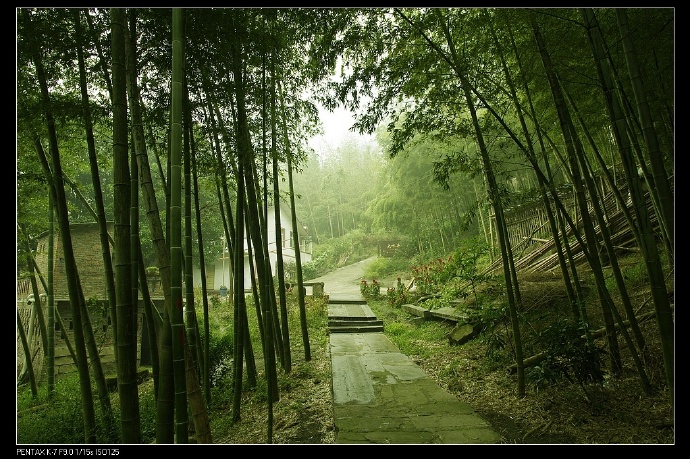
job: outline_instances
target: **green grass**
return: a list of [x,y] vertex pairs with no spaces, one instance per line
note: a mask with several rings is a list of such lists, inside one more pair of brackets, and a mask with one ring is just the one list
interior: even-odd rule
[[[17,444],[84,444],[84,427],[82,419],[80,390],[78,377],[76,373],[58,376],[53,397],[49,400],[46,383],[39,384],[37,398],[33,397],[28,383],[17,387]],[[230,303],[225,299],[216,299],[210,308],[209,317],[211,335],[210,348],[212,367],[212,399],[208,409],[212,432],[225,432],[232,428],[228,411],[233,402],[234,390],[232,382],[233,312]],[[330,368],[319,370],[303,360],[304,347],[301,335],[301,320],[296,295],[288,295],[288,322],[291,335],[291,353],[294,364],[290,373],[278,371],[278,384],[281,392],[288,392],[302,384],[313,384],[313,380],[330,380]],[[260,403],[266,400],[266,387],[259,330],[255,308],[250,295],[247,299],[247,311],[258,374],[256,387],[244,387],[243,400],[249,399]],[[327,301],[323,300],[310,299],[305,306],[311,349],[322,348],[327,339]],[[156,408],[152,380],[139,388],[140,421],[143,443],[155,442]],[[94,388],[94,402],[97,428],[96,441],[100,444],[118,443],[120,420],[120,412],[117,391],[109,394],[115,422],[115,432],[109,432],[105,429],[98,402],[97,394]],[[199,325],[203,330],[203,314],[198,314]]]
[[[59,376],[56,381],[54,395],[49,399],[46,384],[38,385],[38,397],[33,398],[29,386],[17,387],[17,444],[84,444],[84,429],[80,391],[77,373]],[[96,443],[107,444],[112,443],[117,438],[119,430],[120,411],[116,392],[110,394],[111,403],[115,424],[116,432],[108,432],[98,402],[97,393],[94,388],[94,400],[96,420]],[[142,443],[148,443],[155,438],[155,403],[152,392],[140,391],[139,399],[141,416]]]
[[439,321],[421,321],[411,316],[400,308],[390,307],[386,300],[369,301],[368,304],[376,316],[384,322],[384,332],[399,349],[403,354],[418,356],[422,358],[428,357],[430,351],[429,344],[445,341],[447,333],[453,328],[450,323]]

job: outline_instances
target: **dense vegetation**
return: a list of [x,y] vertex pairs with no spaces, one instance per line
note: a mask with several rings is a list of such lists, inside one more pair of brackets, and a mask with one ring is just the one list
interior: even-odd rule
[[[447,339],[455,324],[444,321],[424,321],[402,309],[402,303],[416,303],[420,293],[396,290],[397,277],[406,285],[413,274],[408,261],[396,258],[377,258],[364,273],[370,284],[376,279],[382,286],[378,297],[369,299],[370,308],[385,322],[385,334],[444,388],[470,404],[502,435],[504,443],[571,444],[669,444],[675,441],[672,410],[665,392],[658,343],[650,343],[650,374],[659,390],[652,396],[641,393],[630,357],[625,359],[623,377],[613,378],[606,373],[602,380],[583,381],[582,386],[568,374],[575,363],[588,361],[596,365],[587,368],[600,370],[605,367],[602,339],[598,339],[594,356],[575,345],[582,342],[567,323],[556,319],[567,314],[568,307],[562,281],[551,274],[525,274],[521,276],[527,306],[522,315],[532,347],[549,352],[549,357],[529,369],[528,397],[521,399],[514,392],[515,375],[507,370],[514,360],[506,336],[505,298],[497,284],[501,278],[488,275],[477,276],[476,295],[466,296],[460,309],[481,318],[485,326],[476,338],[463,345],[454,345]],[[314,300],[309,303],[309,332],[313,345],[312,359],[308,362],[298,357],[290,374],[280,373],[281,400],[275,405],[275,442],[281,443],[318,444],[334,442],[328,344],[326,302]],[[232,367],[227,358],[232,352],[232,313],[226,300],[215,295],[211,312],[211,350],[213,395],[209,410],[216,443],[266,443],[267,389],[261,384],[243,389],[244,408],[241,422],[230,422],[233,393],[231,381]],[[18,442],[30,444],[80,443],[80,413],[74,399],[78,391],[76,378],[61,378],[50,401],[44,388],[35,399],[26,385],[18,390]],[[622,261],[639,316],[650,316],[648,280],[639,256],[633,253],[623,257]],[[143,442],[154,441],[155,407],[152,380],[149,369],[140,384]],[[421,303],[430,308],[443,307],[446,294]],[[481,273],[489,263],[488,257],[478,257],[476,266]],[[296,295],[290,295],[291,318],[296,318]],[[653,321],[648,318],[640,325],[651,332]],[[448,291],[452,283],[435,285],[439,291]],[[597,296],[589,289],[588,298],[593,304]],[[295,354],[299,356],[301,343],[295,340]],[[250,335],[258,337],[255,325]],[[600,324],[600,318],[591,317],[594,323]]]
[[[267,393],[259,332],[253,306],[248,309],[251,327],[252,345],[257,352],[258,371],[261,376],[253,384],[246,381],[242,391],[243,400],[241,422],[232,422],[234,396],[232,355],[233,351],[232,304],[225,298],[214,295],[209,313],[211,333],[210,348],[212,400],[208,408],[215,443],[266,443]],[[292,371],[288,373],[280,372],[277,379],[282,398],[276,405],[274,414],[283,426],[292,422],[306,423],[305,410],[316,410],[312,415],[327,422],[316,430],[332,440],[333,433],[327,430],[332,424],[330,405],[330,358],[327,345],[327,311],[325,299],[311,299],[307,305],[309,331],[313,352],[310,361],[305,360],[299,334],[299,315],[296,295],[288,295],[289,316],[295,356]],[[33,397],[27,384],[17,390],[17,442],[23,444],[80,444],[83,437],[80,407],[77,399],[79,395],[78,378],[68,375],[59,378],[52,396],[48,397],[47,386],[42,385],[37,396]],[[156,403],[151,367],[141,367],[139,385],[142,434],[142,443],[155,443]],[[109,444],[111,440],[107,431],[98,431],[97,443]],[[290,440],[278,425],[276,429],[276,443]],[[117,403],[117,391],[113,395],[116,420],[121,415]],[[310,443],[321,442],[307,437],[298,442]],[[195,436],[192,428],[190,435]]]
[[[300,282],[394,245],[398,262],[374,267],[380,275],[410,271],[419,290],[435,296],[430,304],[481,298],[480,285],[488,280],[477,263],[488,255],[498,281],[492,293],[502,304],[486,311],[507,328],[501,339],[515,365],[515,396],[525,399],[534,376],[529,355],[539,351],[525,322],[526,298],[519,262],[529,240],[553,240],[554,276],[561,281],[566,306],[546,322],[543,332],[575,334],[588,366],[574,376],[580,384],[622,377],[629,361],[645,397],[663,392],[673,407],[674,383],[674,88],[675,11],[671,8],[331,8],[112,8],[17,8],[17,277],[31,279],[34,296],[48,292],[46,314],[37,307],[28,342],[40,334],[46,374],[35,375],[28,360],[18,365],[18,394],[26,383],[33,398],[57,404],[67,396],[75,421],[64,442],[109,443],[186,443],[191,430],[197,442],[211,442],[219,362],[232,362],[229,421],[236,424],[246,404],[245,387],[258,387],[267,394],[267,442],[273,442],[272,401],[280,399],[288,376],[302,363],[291,355],[296,342],[307,368],[319,343],[309,322],[316,320],[300,288],[288,305],[286,270]],[[70,237],[70,223],[99,223],[112,338],[117,352],[118,393],[111,398],[91,330]],[[70,384],[55,380],[51,353],[55,318],[50,273],[35,272],[38,235],[59,233],[65,249],[58,257],[67,277],[74,329],[73,355],[78,377]],[[234,269],[234,289],[220,333],[209,322],[214,299],[193,284],[192,269],[214,262],[227,242],[234,267],[244,261],[246,236],[255,275],[251,294],[244,295],[244,269]],[[285,241],[267,241],[266,205],[283,200],[308,228],[316,248],[312,262],[270,267],[268,251]],[[329,151],[311,151],[307,140],[319,131],[317,103],[329,109],[341,105],[356,112],[355,130],[376,135],[376,146],[351,140]],[[139,296],[144,300],[153,349],[153,395],[139,390],[134,318]],[[638,249],[655,326],[639,324],[630,280],[623,271],[623,254]],[[147,291],[146,268],[156,267],[165,295],[165,310],[154,310]],[[541,224],[523,235],[513,227],[518,211],[539,208]],[[604,357],[597,362],[596,333],[603,324]],[[264,376],[255,371],[255,353],[266,363]],[[554,379],[553,369],[542,367],[541,381]],[[25,345],[23,324],[17,331],[18,346]]]

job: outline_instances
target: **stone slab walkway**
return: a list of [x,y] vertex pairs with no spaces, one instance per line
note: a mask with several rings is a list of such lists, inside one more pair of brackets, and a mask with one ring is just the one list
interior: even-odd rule
[[[500,435],[468,405],[442,388],[408,357],[401,352],[383,332],[350,333],[331,333],[329,339],[333,377],[332,385],[336,434],[336,443],[343,444],[492,444],[501,442]],[[358,316],[370,320],[376,317],[366,304],[345,304],[331,303],[329,307],[329,319],[352,320]]]

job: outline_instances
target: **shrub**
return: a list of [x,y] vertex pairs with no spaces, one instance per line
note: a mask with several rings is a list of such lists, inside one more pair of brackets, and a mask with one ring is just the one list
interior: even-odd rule
[[402,282],[400,277],[397,277],[396,287],[388,288],[387,293],[387,297],[389,304],[393,307],[400,307],[404,304],[409,302],[408,294]]
[[231,380],[232,372],[233,340],[233,336],[231,332],[224,334],[211,334],[209,344],[210,378],[212,387],[220,386]]
[[444,273],[445,269],[445,264],[453,258],[451,256],[447,259],[438,258],[425,264],[414,266],[412,268],[412,272],[415,279],[415,284],[419,293],[423,295],[435,293],[439,290],[442,284],[446,281]]
[[377,280],[373,279],[371,284],[367,283],[366,279],[363,278],[360,284],[360,291],[363,297],[367,300],[377,300],[381,297],[380,292],[381,287]]
[[409,259],[404,259],[399,257],[389,258],[380,257],[373,260],[367,267],[365,274],[366,277],[377,278],[384,278],[399,272],[407,271],[409,268]]
[[566,319],[560,319],[542,331],[539,335],[541,341],[546,347],[544,360],[540,364],[529,368],[526,375],[529,382],[539,389],[564,379],[577,384],[584,390],[584,384],[592,382],[597,383],[603,382],[604,376],[602,369],[602,357],[605,351],[589,343],[585,337],[585,324],[580,321],[576,322]]

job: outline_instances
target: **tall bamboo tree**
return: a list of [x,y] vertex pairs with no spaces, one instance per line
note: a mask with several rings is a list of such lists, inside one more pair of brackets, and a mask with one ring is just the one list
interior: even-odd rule
[[[91,366],[98,389],[98,395],[107,433],[114,437],[114,417],[99,353],[99,348],[96,342],[91,324],[90,317],[80,283],[80,304],[83,311],[83,321],[85,341],[91,360]],[[86,80],[83,33],[79,14],[79,10],[72,10],[76,36],[79,73],[79,84],[81,91],[81,101],[82,117],[86,130],[87,142],[92,170],[95,159],[95,148]],[[104,266],[112,268],[109,247],[109,240],[104,212],[101,207],[100,213],[97,217],[101,234],[101,244],[105,244],[105,251],[104,256],[108,256],[108,261]],[[106,286],[113,289],[109,298],[110,313],[117,312],[113,308],[116,304],[114,293],[114,283],[113,272],[105,270]],[[93,187],[100,189],[100,182],[96,179]],[[101,199],[100,204],[103,205],[101,194],[95,193],[96,197]],[[116,334],[115,329],[112,334]]]
[[[238,154],[238,167],[244,167],[244,180],[246,191],[247,217],[251,223],[248,229],[251,236],[251,242],[255,251],[255,259],[259,283],[260,297],[263,315],[269,313],[273,316],[269,319],[264,318],[264,329],[267,344],[264,348],[264,360],[267,365],[266,376],[268,380],[269,393],[272,400],[280,399],[275,374],[275,359],[274,336],[280,336],[275,331],[273,320],[276,314],[270,299],[270,265],[263,242],[261,224],[264,220],[260,213],[257,198],[257,189],[253,171],[253,153],[249,129],[245,96],[244,75],[242,69],[242,58],[241,43],[232,42],[231,47],[231,62],[235,85],[234,89],[237,106],[237,116],[236,127]],[[232,20],[233,29],[239,34],[243,34],[247,32],[240,29],[239,18],[233,15]]]
[[[45,122],[48,130],[50,153],[52,160],[52,170],[45,170],[46,176],[50,182],[52,177],[56,177],[53,183],[59,226],[63,244],[63,253],[73,322],[79,380],[82,399],[82,411],[84,426],[84,437],[86,443],[94,443],[96,438],[95,433],[95,416],[93,402],[93,396],[88,369],[87,356],[82,325],[82,311],[80,305],[77,267],[73,249],[69,223],[69,216],[65,191],[60,154],[58,146],[57,133],[50,94],[47,82],[47,76],[37,42],[33,42],[29,46],[37,77],[41,95],[41,103]],[[39,40],[40,35],[28,10],[24,9],[22,13],[23,28],[29,36]],[[43,157],[42,164],[47,164],[40,140],[37,136],[34,140],[38,155]]]
[[234,246],[238,249],[233,258],[235,261],[233,281],[235,285],[234,292],[234,343],[233,354],[234,360],[233,383],[234,391],[232,417],[233,422],[238,422],[241,418],[240,410],[242,394],[244,337],[245,324],[242,319],[242,309],[245,303],[244,284],[244,212],[245,206],[244,169],[240,163],[238,168],[237,183],[237,189],[236,216],[235,220],[237,224]]
[[[556,218],[552,209],[547,188],[550,182],[545,182],[544,177],[540,174],[536,174],[540,192],[551,231],[554,237],[556,252],[563,277],[564,282],[573,313],[573,315],[577,320],[581,316],[575,292],[572,285],[567,267],[564,253],[559,236]],[[526,149],[525,153],[530,161],[535,167],[538,163],[531,138],[531,134],[526,121],[523,108],[518,98],[517,88],[507,64],[504,54],[502,45],[498,38],[495,27],[489,27],[491,35],[498,52],[497,53],[501,63],[508,86],[509,92],[515,108],[525,140]],[[509,32],[511,31],[510,24],[506,24]],[[516,51],[516,60],[521,60]]]
[[525,387],[523,353],[518,314],[519,304],[519,289],[516,279],[516,275],[512,259],[512,253],[505,223],[503,208],[495,175],[475,106],[473,89],[466,71],[466,66],[461,60],[456,48],[450,27],[450,19],[438,10],[434,10],[438,18],[441,32],[448,50],[448,55],[430,38],[401,10],[396,9],[396,13],[412,26],[415,31],[420,34],[438,56],[448,64],[457,80],[466,105],[470,113],[471,120],[480,155],[483,171],[487,184],[489,197],[493,207],[496,220],[498,240],[503,262],[504,277],[508,299],[508,305],[512,328],[518,379],[518,396],[525,397]]
[[203,345],[201,365],[202,370],[201,373],[202,384],[207,404],[211,402],[210,359],[210,332],[209,305],[207,291],[206,264],[204,250],[204,241],[201,220],[201,216],[199,198],[200,191],[198,181],[198,173],[196,157],[196,151],[193,130],[190,130],[191,144],[191,164],[194,190],[196,234],[198,242],[199,263],[200,269],[202,304],[204,328],[203,337],[202,341]]
[[193,264],[192,218],[192,202],[191,150],[190,139],[192,126],[188,93],[187,81],[185,77],[183,89],[183,157],[184,191],[185,195],[184,204],[184,277],[185,304],[187,337],[188,344],[196,371],[200,371],[199,356],[199,351],[197,347],[198,335],[198,325],[195,307]]
[[[156,443],[174,443],[174,404],[173,400],[174,384],[170,360],[171,356],[170,332],[165,328],[170,326],[170,312],[172,308],[170,294],[170,253],[163,228],[149,163],[144,133],[139,87],[137,82],[138,70],[136,44],[137,40],[136,21],[137,9],[129,9],[131,30],[125,30],[125,51],[129,112],[132,119],[132,135],[136,160],[138,180],[153,245],[156,256],[165,302],[164,311],[158,311],[149,300],[146,304],[147,312],[146,316],[148,331],[154,330],[155,334],[150,334],[151,340],[155,342],[154,349],[157,354],[154,358],[154,380],[156,396]],[[165,188],[165,176],[161,174],[161,179]],[[141,271],[138,276],[143,277]]]
[[111,10],[112,26],[112,65],[113,93],[114,211],[115,223],[114,232],[115,278],[117,305],[118,341],[118,390],[120,398],[122,442],[127,443],[139,443],[141,438],[140,427],[138,388],[136,377],[136,334],[133,328],[134,320],[134,306],[132,302],[132,294],[130,218],[131,188],[129,166],[126,81],[125,58],[125,41],[126,13],[124,9],[114,8]]
[[[115,352],[115,358],[117,362],[117,321],[115,287],[115,283],[107,224],[100,175],[100,171],[96,154],[95,139],[93,128],[87,83],[87,78],[83,47],[81,19],[81,13],[78,8],[73,10],[76,35],[79,72],[79,79],[81,92],[82,116],[85,128],[92,182],[101,246],[102,257],[104,264],[104,272],[109,310],[112,325],[113,341],[113,348]],[[84,16],[89,17],[88,10]]]
[[620,352],[616,336],[611,297],[605,285],[601,264],[598,254],[598,242],[588,208],[588,204],[585,194],[578,157],[582,153],[578,147],[576,135],[570,114],[565,104],[565,100],[561,86],[545,46],[544,40],[535,17],[531,14],[530,19],[536,43],[539,50],[552,93],[568,155],[568,159],[577,201],[581,216],[587,249],[590,255],[588,259],[595,279],[607,331],[607,339],[610,359],[609,360],[610,371],[615,375],[619,375],[622,370]]
[[172,48],[173,52],[172,71],[170,151],[171,155],[170,164],[171,173],[170,178],[170,239],[171,285],[172,312],[171,323],[174,384],[175,388],[175,443],[188,443],[188,421],[184,346],[186,342],[183,316],[182,281],[182,265],[183,259],[181,235],[182,216],[181,201],[182,175],[181,165],[182,145],[182,111],[184,71],[184,17],[182,8],[172,8]]
[[293,178],[292,154],[290,150],[289,139],[287,135],[287,123],[284,102],[284,98],[282,92],[282,85],[279,84],[280,96],[280,112],[282,116],[281,123],[283,130],[283,140],[287,158],[287,167],[292,229],[293,227],[293,245],[295,256],[296,269],[298,292],[298,305],[300,313],[301,334],[305,351],[305,361],[311,360],[311,350],[308,331],[308,326],[306,314],[305,297],[301,257],[301,251],[295,206],[295,196]]
[[[26,359],[26,373],[27,373],[33,398],[36,399],[38,396],[38,392],[34,370],[31,356],[31,352],[23,322],[22,321],[19,309],[16,310],[17,320],[16,326],[20,336],[20,340]],[[39,301],[39,308],[40,306],[40,299]]]
[[[276,255],[276,273],[278,281],[279,304],[282,326],[283,368],[288,374],[291,370],[291,357],[285,279],[283,252],[284,238],[282,234],[281,209],[281,202],[279,184],[279,166],[277,138],[276,90],[275,53],[273,47],[270,57],[270,70],[271,74],[270,85],[270,95],[271,99],[270,106],[271,134],[272,167],[273,179],[273,202]],[[299,251],[299,246],[293,247],[296,255]],[[287,151],[287,144],[283,148]],[[300,292],[303,286],[299,285]],[[264,118],[268,115],[264,112]]]
[[[665,372],[671,400],[673,400],[674,365],[673,361],[674,349],[673,315],[670,306],[666,289],[655,237],[647,209],[647,205],[631,152],[630,142],[625,130],[625,122],[618,98],[614,92],[610,68],[602,63],[598,29],[593,28],[591,37],[594,56],[605,97],[607,110],[611,121],[612,129],[627,181],[631,196],[633,207],[633,212],[640,231],[640,246],[644,259],[650,281],[659,332],[661,338]],[[582,10],[586,25],[591,27],[596,25],[592,12],[588,10]]]
[[[592,200],[592,206],[598,221],[598,226],[607,254],[607,258],[611,266],[612,272],[617,285],[630,327],[635,337],[638,349],[644,356],[647,352],[647,347],[638,323],[619,263],[612,240],[612,235],[608,228],[608,219],[606,205],[599,205],[598,201]],[[576,107],[572,96],[564,89],[565,94],[575,115],[579,119],[581,128],[588,139],[591,147],[600,165],[604,176],[608,178],[613,193],[623,209],[630,226],[635,228],[630,230],[635,234],[635,240],[639,241],[640,237],[627,205],[623,202],[621,193],[613,180],[583,119]],[[591,176],[595,174],[586,158],[579,158],[582,164],[584,176],[589,190],[594,194],[598,193]],[[604,203],[603,196],[599,198]]]
[[657,217],[668,248],[668,256],[671,267],[673,266],[674,246],[674,200],[673,195],[663,160],[665,155],[660,149],[656,129],[650,112],[646,89],[639,68],[636,51],[630,36],[628,25],[627,8],[616,8],[616,15],[617,22],[624,51],[629,75],[632,85],[637,108],[637,114],[642,130],[647,152],[647,156],[652,170],[650,178],[650,194],[658,197],[654,201],[659,203],[659,213]]

